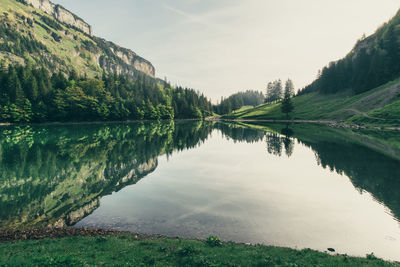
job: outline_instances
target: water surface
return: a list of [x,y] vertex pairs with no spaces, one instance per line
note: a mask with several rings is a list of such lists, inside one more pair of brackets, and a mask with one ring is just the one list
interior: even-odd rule
[[323,251],[330,247],[335,248],[337,252],[363,256],[371,252],[386,259],[399,260],[400,242],[400,176],[396,132],[359,132],[307,125],[264,125],[255,130],[239,125],[205,122],[179,122],[175,123],[147,123],[21,127],[1,127],[0,165],[0,228],[25,227],[41,225],[70,225],[112,228],[142,233],[199,238],[216,235],[225,240],[302,248],[311,248]]

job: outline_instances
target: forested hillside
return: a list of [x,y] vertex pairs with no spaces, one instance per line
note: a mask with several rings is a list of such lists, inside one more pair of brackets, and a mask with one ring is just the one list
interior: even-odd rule
[[227,98],[222,98],[220,102],[216,105],[214,107],[214,111],[218,114],[226,114],[231,112],[231,111],[239,109],[244,106],[255,106],[259,105],[263,103],[265,98],[262,92],[250,90],[248,90],[244,92],[239,92],[232,95]]
[[400,10],[396,16],[382,26],[372,35],[368,37],[364,37],[359,40],[352,51],[344,58],[336,62],[331,63],[320,71],[316,80],[302,91],[302,94],[315,91],[327,94],[342,92],[347,90],[357,94],[364,92],[382,85],[399,77],[400,73]]
[[29,65],[25,67],[8,65],[8,69],[0,66],[0,122],[32,122],[65,121],[127,120],[150,119],[154,120],[167,119],[202,118],[211,114],[212,106],[207,98],[194,90],[180,87],[172,87],[166,82],[158,82],[144,75],[138,76],[134,82],[123,75],[112,74],[94,78],[80,77],[73,70],[67,79],[62,72],[51,74],[44,68],[34,68]]
[[151,63],[131,51],[92,35],[90,25],[65,9],[48,1],[1,0],[0,11],[0,122],[38,122],[61,121],[96,121],[149,119],[153,120],[170,119],[202,118],[212,114],[212,105],[207,98],[194,90],[180,87],[173,87],[169,84],[154,77],[155,71]]
[[[347,56],[336,62],[332,62],[320,71],[315,81],[301,90],[293,99],[294,110],[290,114],[290,118],[296,120],[312,120],[339,121],[351,124],[386,127],[400,127],[400,121],[400,11],[388,22],[383,25],[371,36],[361,38]],[[282,111],[282,105],[275,91],[280,92],[276,88],[281,88],[279,81],[267,85],[267,92],[266,105],[263,105],[224,116],[231,119],[283,120],[288,119]]]

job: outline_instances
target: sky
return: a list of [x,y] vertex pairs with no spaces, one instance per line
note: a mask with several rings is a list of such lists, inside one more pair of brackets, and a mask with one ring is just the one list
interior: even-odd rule
[[363,34],[370,35],[381,25],[395,15],[400,6],[400,0],[206,0],[53,0],[81,17],[92,25],[94,34],[130,49],[151,62],[156,67],[156,77],[165,78],[173,84],[194,88],[204,93],[215,102],[222,96],[226,97],[233,93],[249,89],[265,91],[267,82],[277,79],[285,80],[290,78],[294,81],[296,88],[301,88],[313,81],[319,69],[328,64],[345,56]]

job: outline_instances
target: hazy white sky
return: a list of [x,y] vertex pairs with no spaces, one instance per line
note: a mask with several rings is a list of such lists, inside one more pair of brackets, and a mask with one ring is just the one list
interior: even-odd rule
[[283,79],[292,78],[297,88],[305,86],[315,78],[318,70],[331,61],[339,59],[349,52],[363,33],[370,34],[379,26],[390,19],[400,7],[400,0],[205,0],[53,0],[80,16],[93,26],[94,34],[131,49],[152,62],[156,69],[156,75],[161,78],[167,77],[172,83],[195,88],[204,93],[215,101],[221,97],[245,89],[264,90],[268,81],[279,78]]

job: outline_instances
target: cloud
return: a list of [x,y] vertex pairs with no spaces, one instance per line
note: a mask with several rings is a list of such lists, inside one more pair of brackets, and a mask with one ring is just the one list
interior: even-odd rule
[[165,9],[181,16],[187,19],[187,21],[193,23],[205,26],[214,30],[220,31],[224,31],[226,30],[223,26],[218,24],[219,23],[212,22],[211,17],[210,19],[210,14],[204,14],[200,15],[189,13],[171,6],[164,3],[163,6]]

